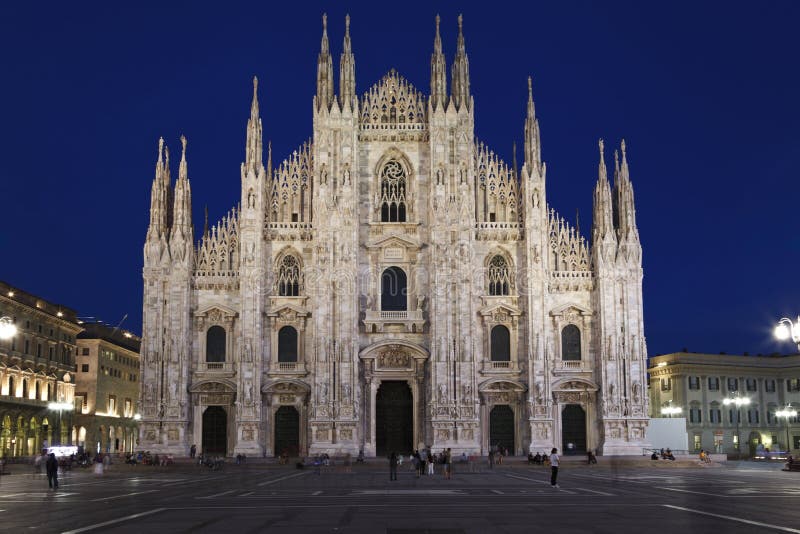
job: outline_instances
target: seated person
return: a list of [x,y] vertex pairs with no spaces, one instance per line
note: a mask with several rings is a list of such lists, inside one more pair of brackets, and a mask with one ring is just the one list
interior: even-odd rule
[[657,452],[656,451],[652,451],[654,452],[651,455],[651,460],[659,460],[659,456]]
[[528,460],[528,464],[532,464],[536,462],[535,461],[533,453],[529,452],[527,456]]
[[537,452],[533,459],[534,463],[537,464],[541,465],[543,462],[542,455],[538,452]]

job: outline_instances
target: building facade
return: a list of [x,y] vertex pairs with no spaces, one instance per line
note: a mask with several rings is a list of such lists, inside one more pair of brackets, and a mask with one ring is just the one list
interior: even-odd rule
[[[667,407],[680,407],[686,420],[690,447],[696,451],[701,449],[752,456],[760,445],[773,450],[787,450],[788,445],[795,453],[800,447],[800,428],[797,418],[780,420],[775,414],[791,403],[796,409],[800,403],[800,355],[788,356],[756,356],[722,355],[680,352],[651,358],[649,371],[652,417],[662,417],[661,410]],[[726,399],[747,399],[747,404],[724,403]]]
[[17,329],[17,334],[8,340],[0,340],[0,454],[4,457],[36,455],[41,448],[51,444],[71,444],[71,410],[54,411],[49,409],[50,402],[72,403],[74,392],[74,357],[77,335],[81,330],[74,310],[48,301],[0,281],[0,317],[10,317]]
[[76,412],[74,426],[76,434],[73,438],[75,443],[94,453],[114,453],[133,452],[138,441],[139,385],[140,364],[139,357],[140,339],[130,333],[99,323],[83,323],[84,330],[77,336],[75,387],[75,400]]
[[581,232],[547,205],[546,176],[530,79],[521,166],[509,164],[476,138],[473,94],[460,16],[455,56],[448,73],[437,21],[430,67],[430,94],[426,96],[393,69],[361,95],[356,92],[354,56],[347,18],[336,93],[333,62],[324,18],[310,139],[273,167],[271,149],[263,162],[263,134],[255,79],[241,176],[241,203],[194,242],[185,137],[177,178],[172,184],[168,150],[160,140],[144,254],[141,447],[154,451],[185,454],[193,443],[206,452],[273,456],[282,452],[386,454],[425,445],[476,454],[499,444],[516,453],[562,447],[574,452],[596,448],[606,454],[641,454],[648,418],[645,339],[643,333],[641,252],[625,143],[614,157],[612,189],[600,141],[599,176],[595,187],[591,247]]

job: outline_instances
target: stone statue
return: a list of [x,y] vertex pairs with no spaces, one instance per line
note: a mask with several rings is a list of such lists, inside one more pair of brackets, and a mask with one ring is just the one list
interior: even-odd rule
[[351,388],[349,384],[345,383],[342,387],[343,395],[344,399],[350,399],[351,389]]
[[541,382],[536,382],[535,387],[535,395],[536,401],[539,405],[544,403],[544,398],[542,384]]
[[417,298],[417,310],[422,312],[425,299],[425,295],[418,295]]
[[464,402],[467,403],[471,401],[472,395],[472,388],[471,384],[467,384],[469,383],[463,385],[463,392]]
[[632,393],[633,401],[635,404],[639,404],[641,400],[641,387],[639,383],[640,382],[634,382],[632,389]]
[[326,403],[328,398],[328,385],[323,383],[320,387],[320,392],[319,396],[321,404],[322,403]]
[[438,387],[439,397],[439,403],[443,404],[447,402],[447,388],[446,384],[442,383],[440,383]]
[[245,394],[245,402],[248,404],[252,403],[253,392],[253,388],[252,384],[249,380],[245,382],[244,392]]

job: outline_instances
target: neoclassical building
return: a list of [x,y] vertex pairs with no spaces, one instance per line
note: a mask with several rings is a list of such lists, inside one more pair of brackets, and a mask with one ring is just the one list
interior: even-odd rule
[[456,52],[448,74],[437,17],[428,96],[392,69],[364,93],[356,92],[355,63],[347,19],[335,91],[333,61],[324,18],[313,107],[312,137],[274,166],[270,148],[265,161],[256,79],[247,127],[240,204],[194,241],[185,137],[176,182],[172,183],[168,150],[160,140],[144,254],[143,340],[141,350],[141,448],[185,455],[192,444],[207,452],[272,456],[282,452],[387,454],[426,445],[478,454],[499,443],[517,454],[557,447],[573,451],[596,449],[605,454],[640,454],[648,421],[647,356],[643,327],[641,251],[625,145],[614,155],[613,188],[607,176],[602,140],[594,199],[591,245],[578,229],[548,206],[539,131],[529,79],[522,166],[507,163],[476,137],[468,61],[460,16]]

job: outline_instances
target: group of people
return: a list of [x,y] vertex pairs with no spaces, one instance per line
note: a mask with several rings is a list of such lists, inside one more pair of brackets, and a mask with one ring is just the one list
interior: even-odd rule
[[537,451],[537,452],[534,456],[532,452],[528,452],[528,463],[535,465],[543,465],[548,462],[549,458],[546,453],[541,453]]
[[[437,454],[432,452],[430,448],[420,450],[416,450],[409,456],[411,461],[417,478],[425,474],[429,476],[434,475],[435,471],[435,465],[439,463],[442,467],[442,471],[446,479],[450,479],[452,475],[452,465],[453,461],[451,449],[448,448]],[[390,480],[397,480],[397,472],[398,468],[402,463],[402,455],[393,451],[389,456]],[[468,457],[463,452],[461,461],[468,462]]]
[[701,449],[699,455],[700,461],[703,463],[711,463],[711,459],[709,454],[703,449]]
[[651,460],[657,460],[662,459],[675,461],[676,459],[670,448],[665,449],[661,448],[660,452],[654,450],[651,455]]

